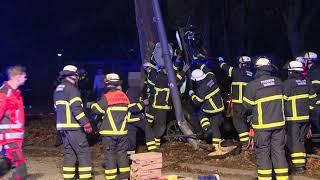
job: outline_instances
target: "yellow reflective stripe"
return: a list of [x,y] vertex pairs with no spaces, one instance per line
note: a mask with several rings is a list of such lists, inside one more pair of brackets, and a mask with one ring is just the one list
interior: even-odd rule
[[216,89],[206,96],[205,95],[205,99],[209,99],[221,90],[218,88]]
[[178,67],[174,65],[173,64],[173,69],[177,71],[178,69]]
[[205,117],[206,118],[201,119],[200,122],[201,124],[205,122],[205,121],[209,121],[209,119]]
[[128,105],[128,108],[130,108],[136,105],[138,103],[132,103]]
[[259,170],[258,168],[258,174],[266,175],[271,174],[272,174],[272,169],[264,170]]
[[81,172],[86,171],[92,171],[92,167],[79,167],[79,171]]
[[160,142],[162,140],[160,139],[155,138],[155,142]]
[[71,113],[70,106],[69,102],[68,102],[64,100],[58,100],[57,102],[56,100],[56,105],[65,105],[66,107],[66,124],[71,124]]
[[309,116],[296,116],[294,117],[287,117],[284,119],[291,121],[289,120],[294,120],[292,121],[297,120],[308,120],[309,118]]
[[63,100],[58,100],[58,102],[57,100],[55,104],[58,105],[69,105],[69,103],[67,101]]
[[200,125],[203,127],[211,125],[210,124],[210,122],[206,122]]
[[56,127],[59,128],[77,128],[82,127],[78,124],[57,124]]
[[147,146],[149,147],[146,149],[151,150],[157,149],[157,146]]
[[148,78],[147,82],[152,85],[155,86],[155,84],[149,79]]
[[140,111],[141,110],[143,109],[143,108],[141,104],[139,102],[137,105]]
[[222,68],[224,64],[225,65],[227,64],[223,62],[223,63],[220,64],[220,68]]
[[235,103],[241,103],[243,102],[242,98],[243,100],[243,93],[242,89],[243,91],[243,86],[245,86],[249,83],[243,82],[232,82],[231,85],[231,92],[233,88],[233,86],[238,86],[239,95],[239,99],[232,99],[232,102]]
[[214,142],[219,142],[223,140],[219,138],[218,138],[212,138],[213,143]]
[[301,94],[299,95],[291,96],[287,97],[287,100],[300,99],[305,98],[309,98],[309,95],[307,94]]
[[181,78],[183,77],[179,74],[176,75],[179,80],[183,79]]
[[127,151],[128,156],[129,155],[131,155],[135,154],[135,151]]
[[113,117],[111,113],[111,109],[109,108],[107,108],[107,114],[109,122],[113,131],[117,131],[117,130]]
[[251,105],[255,105],[255,102],[245,97],[243,97],[243,101],[244,101],[249,104]]
[[258,180],[272,180],[272,177],[259,177],[258,175]]
[[76,97],[74,98],[69,101],[70,105],[71,105],[76,102],[79,101],[82,105],[82,101],[80,97]]
[[111,180],[116,179],[117,175],[112,175],[114,176],[106,176],[106,180]]
[[195,99],[199,102],[204,102],[204,100],[200,98],[196,95],[192,95],[191,99],[192,98],[193,101]]
[[255,103],[260,103],[276,100],[282,100],[283,99],[283,95],[273,95],[275,96],[264,97],[266,98],[261,98],[255,101]]
[[127,130],[125,131],[117,131],[107,130],[103,130],[98,132],[102,135],[126,135],[128,131]]
[[[160,88],[154,87],[155,91],[156,91],[155,96],[156,97],[160,94],[158,93],[163,91],[166,92],[166,99],[165,99],[168,104],[170,92],[170,89],[168,88]],[[158,105],[156,104],[156,100],[154,101],[152,106],[155,108],[162,109],[171,109],[171,107],[167,105]]]
[[75,176],[75,174],[63,174],[63,178],[74,178]]
[[210,113],[214,113],[219,112],[224,110],[224,106],[221,107],[221,108],[213,110],[209,110],[203,109],[203,112]]
[[276,176],[276,179],[279,180],[288,180],[290,178],[287,176]]
[[147,146],[154,145],[155,143],[155,141],[151,141],[146,143]]
[[314,106],[309,106],[309,109],[312,110],[314,109]]
[[100,113],[105,114],[105,111],[98,105],[100,104],[95,103],[91,105],[91,109],[96,108]]
[[73,172],[77,169],[74,167],[63,167],[63,171],[72,172]]
[[231,85],[237,85],[241,86],[245,86],[249,83],[243,82],[232,82]]
[[301,164],[306,162],[306,160],[304,159],[295,159],[291,161],[295,164]]
[[247,141],[249,141],[249,137],[245,137],[247,138],[240,138],[241,143],[242,142]]
[[315,80],[311,81],[312,83],[313,84],[320,84],[320,80]]
[[105,170],[105,174],[112,174],[117,173],[117,169],[112,169],[108,170]]
[[91,178],[93,176],[90,174],[79,174],[79,177],[80,179],[85,178]]
[[75,117],[77,118],[75,119],[79,120],[84,117],[85,117],[85,113],[83,112],[81,113]]
[[151,114],[146,113],[146,116],[149,118],[154,119],[154,116],[150,115]]
[[315,93],[311,95],[309,95],[309,99],[312,99],[317,97],[317,94]]
[[126,167],[122,168],[119,168],[120,173],[129,172],[130,172],[130,167]]
[[293,117],[296,117],[297,115],[297,108],[296,99],[292,99],[292,101],[291,105]]
[[275,173],[288,173],[288,168],[280,168],[278,169],[274,169]]
[[294,157],[306,157],[306,153],[301,152],[299,153],[293,153],[289,156]]
[[266,124],[262,124],[258,125],[254,124],[251,126],[255,129],[261,129],[270,128],[283,126],[285,125],[285,121],[283,121],[279,122]]
[[249,136],[249,132],[243,132],[245,133],[241,133],[240,132],[239,137],[248,136]]
[[228,76],[231,77],[232,77],[232,73],[233,67],[230,67],[228,70]]
[[320,104],[320,100],[319,100],[315,102],[317,103],[315,104],[319,105]]

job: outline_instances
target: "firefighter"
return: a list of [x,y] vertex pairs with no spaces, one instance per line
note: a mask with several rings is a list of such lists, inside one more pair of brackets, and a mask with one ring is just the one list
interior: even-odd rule
[[258,58],[255,64],[257,70],[253,81],[249,82],[246,88],[243,99],[243,105],[248,109],[252,111],[252,126],[255,132],[254,137],[255,150],[257,162],[258,179],[272,179],[272,171],[273,169],[278,180],[288,179],[288,170],[284,147],[285,145],[285,132],[284,105],[283,84],[279,78],[272,76],[273,68],[271,61],[267,58]]
[[[155,142],[158,147],[160,147],[161,143],[161,138],[166,130],[167,114],[172,108],[171,103],[172,105],[171,101],[169,85],[167,74],[167,72],[165,68],[158,65],[158,70],[157,75],[149,79],[150,83],[153,87],[150,91],[150,103],[153,109],[154,117],[155,119],[152,126],[155,137]],[[177,81],[181,81],[185,75],[189,68],[189,65],[184,65],[182,69],[183,70],[176,73],[176,77]]]
[[90,123],[84,112],[80,92],[77,86],[78,76],[77,67],[70,65],[66,65],[63,69],[59,74],[60,76],[61,82],[56,88],[54,92],[54,99],[56,114],[57,122],[56,126],[61,135],[63,142],[64,148],[64,152],[63,175],[64,179],[74,179],[76,171],[76,164],[78,164],[79,179],[91,179],[92,175],[91,154],[88,142],[85,133],[92,133],[92,128]]
[[128,145],[128,138],[127,134],[128,132],[126,124],[127,124],[127,120],[128,106],[130,102],[126,94],[122,91],[121,84],[122,83],[118,74],[112,73],[106,75],[104,81],[106,85],[106,92],[102,96],[98,102],[91,105],[91,110],[96,114],[100,114],[104,115],[102,122],[98,124],[99,128],[99,132],[102,136],[102,142],[104,147],[105,163],[105,174],[107,180],[112,179],[125,179],[129,178],[130,173],[129,162],[127,155]]
[[136,147],[136,143],[137,130],[141,130],[145,133],[146,143],[148,151],[153,151],[157,149],[157,146],[155,145],[155,141],[152,129],[147,120],[145,116],[145,107],[149,105],[149,101],[150,100],[146,99],[142,101],[141,96],[141,92],[142,94],[139,78],[133,78],[129,76],[129,82],[128,80],[129,87],[126,93],[130,101],[128,115],[128,136],[129,142],[128,155],[135,154]]
[[214,73],[210,72],[209,68],[207,68],[204,63],[200,68],[201,69],[196,69],[192,71],[191,75],[191,79],[195,82],[196,91],[190,90],[188,95],[191,97],[194,104],[200,106],[200,110],[199,119],[200,124],[206,133],[208,132],[212,133],[212,143],[215,147],[216,151],[208,155],[213,156],[217,154],[223,155],[228,152],[219,146],[222,140],[219,128],[223,123],[224,119],[222,113],[224,109],[224,106],[220,91]]
[[[0,88],[0,147],[4,158],[9,160],[13,167],[13,180],[27,180],[27,170],[25,160],[22,154],[22,144],[24,140],[24,125],[25,121],[23,101],[20,90],[17,89],[24,84],[27,79],[26,76],[26,69],[21,66],[15,66],[8,68],[8,76],[9,80],[3,84]],[[1,167],[2,171],[4,168],[2,165]]]
[[233,111],[233,123],[238,133],[240,142],[241,142],[244,149],[247,149],[249,146],[249,126],[247,120],[247,111],[242,104],[243,102],[242,98],[243,98],[244,91],[245,87],[249,81],[250,82],[253,78],[253,75],[251,67],[252,66],[251,59],[250,57],[246,56],[241,56],[239,59],[239,68],[235,68],[226,64],[223,58],[221,57],[218,58],[219,62],[220,68],[227,73],[229,77],[232,77],[231,90],[232,95]]
[[287,145],[289,150],[292,163],[294,166],[294,171],[301,172],[305,171],[306,157],[306,153],[304,145],[305,139],[309,126],[309,110],[314,109],[317,95],[313,89],[310,81],[306,79],[303,75],[304,68],[302,63],[297,61],[291,61],[288,66],[288,79],[284,83],[285,107],[285,114],[287,134]]
[[[307,52],[306,54],[305,52],[304,58],[308,67],[308,79],[311,81],[313,89],[316,91],[318,97],[320,94],[320,64],[318,60],[317,54],[313,52]],[[320,124],[319,120],[320,114],[320,110],[317,108],[313,109],[310,114],[310,118],[312,133],[312,141],[316,146],[320,146]],[[316,103],[319,105],[320,103],[319,99]]]

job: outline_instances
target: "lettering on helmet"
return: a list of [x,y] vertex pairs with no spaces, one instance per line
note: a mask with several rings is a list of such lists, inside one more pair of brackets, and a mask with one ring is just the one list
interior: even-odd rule
[[210,80],[207,84],[208,87],[211,87],[216,83],[212,80]]
[[300,86],[306,85],[306,80],[296,80],[297,85]]
[[58,85],[56,89],[56,91],[63,91],[65,87],[65,85],[61,84],[62,85]]
[[252,77],[253,75],[254,74],[250,71],[246,71],[246,75]]
[[269,79],[261,81],[260,80],[261,83],[264,87],[273,86],[275,85],[275,80],[273,79]]

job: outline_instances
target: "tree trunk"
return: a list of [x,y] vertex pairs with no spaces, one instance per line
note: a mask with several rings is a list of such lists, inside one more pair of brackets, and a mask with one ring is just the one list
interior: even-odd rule
[[141,59],[142,63],[147,62],[149,61],[151,56],[152,56],[153,49],[155,45],[159,40],[153,19],[152,2],[152,1],[139,0],[135,0],[135,4],[136,22],[137,27],[139,36],[140,51],[141,55]]

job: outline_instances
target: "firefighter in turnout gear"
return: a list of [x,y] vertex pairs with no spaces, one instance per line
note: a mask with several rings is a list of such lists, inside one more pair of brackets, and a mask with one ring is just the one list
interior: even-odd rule
[[294,166],[294,170],[302,173],[305,169],[306,159],[306,153],[304,145],[305,139],[309,126],[309,110],[314,109],[316,102],[317,95],[313,89],[310,81],[306,80],[302,73],[304,71],[302,63],[297,61],[291,61],[288,66],[288,79],[284,83],[285,107],[285,112],[287,135],[287,144],[290,154],[291,160]]
[[[25,160],[22,154],[22,144],[24,140],[24,134],[25,130],[24,126],[25,120],[24,112],[23,99],[20,91],[17,89],[24,84],[26,80],[26,71],[24,67],[18,66],[13,66],[8,69],[8,76],[9,80],[3,84],[0,88],[0,139],[1,159],[5,159],[11,163],[6,163],[8,168],[10,164],[12,165],[13,173],[12,171],[13,180],[27,180],[27,170]],[[2,171],[6,168],[2,163],[0,167]]]
[[129,161],[127,155],[128,146],[127,125],[128,106],[130,102],[126,94],[122,91],[120,78],[118,74],[111,73],[106,75],[105,79],[106,87],[106,91],[105,93],[98,102],[91,105],[91,110],[96,114],[100,114],[104,115],[102,121],[98,124],[99,132],[102,137],[102,141],[104,149],[105,161],[105,175],[107,180],[112,179],[125,179],[129,178],[130,172]]
[[[308,78],[311,82],[314,90],[316,91],[318,97],[320,94],[320,64],[318,60],[317,54],[313,52],[307,52],[304,56],[304,58],[308,67],[309,71],[308,72]],[[313,143],[317,146],[320,146],[320,124],[319,120],[320,116],[320,109],[318,108],[313,109],[310,114],[310,118],[312,133],[312,139]],[[316,102],[318,106],[320,104],[320,100],[319,100]]]
[[223,124],[224,119],[222,113],[224,109],[224,105],[216,79],[214,74],[203,64],[200,69],[196,69],[192,71],[191,75],[192,75],[191,79],[195,82],[196,91],[190,90],[189,95],[195,105],[200,106],[199,122],[203,129],[207,132],[212,128],[212,144],[215,146],[216,150],[215,152],[209,154],[210,157],[218,153],[221,155],[228,153],[224,148],[219,146],[222,140],[219,127]]
[[219,62],[220,68],[227,73],[229,77],[232,77],[231,90],[232,95],[233,111],[233,123],[238,133],[240,142],[242,143],[244,148],[248,148],[249,136],[249,125],[247,121],[247,111],[242,104],[243,102],[242,98],[243,98],[244,91],[246,84],[252,80],[253,80],[253,74],[251,70],[251,58],[247,56],[241,56],[239,59],[239,68],[235,68],[226,64],[223,58],[221,57],[218,58]]
[[83,110],[83,106],[79,89],[77,87],[78,75],[77,71],[77,67],[70,65],[66,65],[63,69],[59,74],[60,76],[61,82],[56,88],[54,92],[54,102],[56,113],[57,122],[56,126],[61,135],[63,142],[64,148],[64,152],[63,175],[64,179],[73,179],[77,177],[75,175],[76,171],[76,164],[78,164],[79,179],[91,179],[92,175],[91,154],[88,142],[85,133],[91,133],[92,129],[91,125]]
[[[160,146],[161,137],[162,137],[165,132],[166,128],[167,116],[168,111],[172,110],[171,103],[169,84],[166,70],[162,67],[158,66],[156,75],[149,79],[149,83],[153,86],[150,90],[150,105],[152,106],[155,119],[152,126],[155,137],[155,142],[158,147]],[[184,65],[182,69],[183,70],[176,73],[176,77],[177,81],[181,81],[184,78],[185,74],[189,68],[189,65]]]
[[243,105],[248,109],[252,111],[253,118],[252,119],[252,126],[255,132],[254,134],[255,150],[257,162],[258,175],[258,179],[272,179],[272,169],[275,172],[277,180],[284,180],[288,179],[288,167],[286,159],[284,145],[285,147],[285,132],[284,105],[283,84],[279,78],[272,76],[273,68],[269,59],[265,58],[258,58],[255,65],[256,65],[257,71],[253,81],[249,82],[246,88],[243,99]]
[[128,115],[128,136],[129,142],[128,155],[134,154],[136,149],[136,139],[137,133],[140,129],[144,132],[146,140],[146,143],[148,151],[153,151],[157,149],[152,129],[147,120],[145,116],[145,107],[149,105],[148,99],[146,99],[142,101],[141,96],[141,86],[138,85],[142,84],[139,82],[140,78],[134,79],[133,77],[129,76],[129,82],[128,80],[129,87],[126,93],[130,101]]

